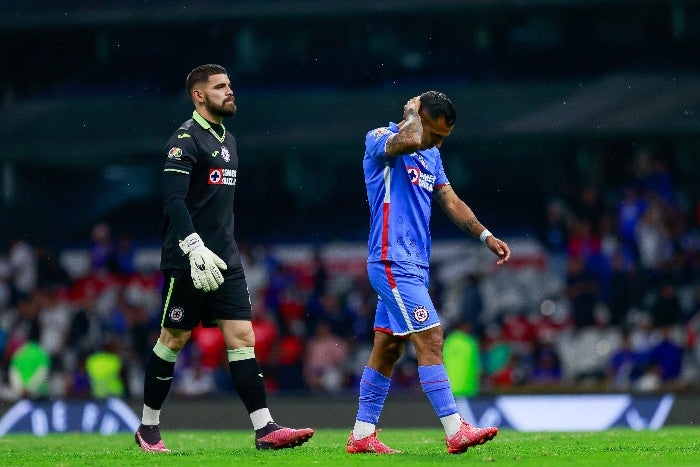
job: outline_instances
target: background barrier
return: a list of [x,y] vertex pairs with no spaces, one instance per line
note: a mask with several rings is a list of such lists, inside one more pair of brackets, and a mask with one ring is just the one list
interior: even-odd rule
[[[521,431],[596,431],[616,427],[656,430],[666,425],[690,425],[700,422],[700,395],[672,395],[586,394],[558,395],[520,395],[472,398],[458,400],[462,416],[474,423]],[[0,408],[0,437],[10,433],[34,433],[38,435],[71,431],[96,432],[111,434],[118,432],[133,432],[138,425],[141,406],[137,403],[126,403],[118,399],[109,399],[105,401],[52,401],[42,402],[20,401],[14,405]],[[240,401],[233,397],[187,400],[171,400],[167,402],[161,417],[163,429],[216,430],[250,429],[250,421]],[[357,411],[356,397],[350,396],[329,396],[313,397],[271,396],[269,404],[274,417],[279,423],[318,428],[351,428]],[[399,395],[388,399],[380,421],[380,427],[439,427],[438,422],[427,400],[421,395]]]

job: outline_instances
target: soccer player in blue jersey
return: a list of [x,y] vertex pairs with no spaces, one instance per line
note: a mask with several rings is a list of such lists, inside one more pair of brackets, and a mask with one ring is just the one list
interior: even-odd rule
[[454,127],[456,112],[449,98],[440,92],[430,91],[409,100],[404,107],[403,121],[369,131],[366,137],[363,167],[371,217],[368,247],[368,271],[370,282],[379,296],[374,325],[375,334],[373,347],[361,379],[358,414],[346,447],[348,453],[377,453],[390,454],[399,452],[378,441],[376,426],[388,392],[394,367],[410,339],[416,350],[421,385],[445,429],[448,452],[457,454],[494,438],[498,431],[496,427],[478,428],[465,422],[460,416],[443,363],[443,332],[437,312],[428,293],[431,240],[429,227],[432,201],[436,201],[447,215],[459,228],[479,239],[498,257],[496,264],[501,265],[508,261],[510,254],[508,245],[491,234],[477,219],[470,207],[458,197],[450,185],[442,164],[440,147]]

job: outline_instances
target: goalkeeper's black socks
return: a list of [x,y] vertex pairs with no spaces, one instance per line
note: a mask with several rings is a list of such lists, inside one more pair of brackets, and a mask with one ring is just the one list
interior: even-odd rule
[[175,362],[169,362],[164,360],[153,352],[150,353],[146,366],[144,384],[144,404],[149,407],[156,410],[160,410],[169,392],[173,378]]
[[266,391],[261,370],[255,358],[249,358],[247,359],[230,361],[229,365],[234,387],[246,408],[249,414],[260,409],[267,408]]

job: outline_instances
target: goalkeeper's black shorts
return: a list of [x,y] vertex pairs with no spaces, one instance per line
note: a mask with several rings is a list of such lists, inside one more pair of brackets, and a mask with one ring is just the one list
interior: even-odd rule
[[210,292],[204,292],[195,288],[190,273],[190,269],[176,269],[164,271],[164,282],[162,295],[163,301],[163,306],[161,318],[161,327],[190,330],[196,327],[201,321],[202,327],[216,327],[216,319],[229,320],[252,320],[251,303],[243,268],[239,266],[222,271],[224,281],[217,290]]

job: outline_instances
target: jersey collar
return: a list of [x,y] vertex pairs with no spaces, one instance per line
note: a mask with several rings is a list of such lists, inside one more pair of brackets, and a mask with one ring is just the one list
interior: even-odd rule
[[222,143],[225,139],[226,135],[226,129],[222,123],[223,133],[220,138],[211,126],[211,124],[194,109],[192,116],[193,119],[204,129],[209,131],[218,141]]

